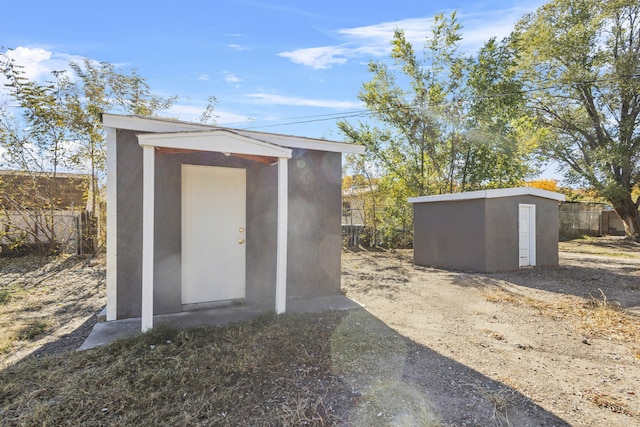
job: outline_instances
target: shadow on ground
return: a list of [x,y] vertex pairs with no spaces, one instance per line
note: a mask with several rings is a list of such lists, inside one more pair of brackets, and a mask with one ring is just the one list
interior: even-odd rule
[[349,311],[335,331],[332,338],[332,356],[334,365],[344,374],[344,380],[361,395],[360,404],[352,408],[348,417],[349,425],[362,426],[405,425],[497,426],[504,425],[533,426],[568,426],[567,422],[548,412],[515,390],[401,335],[363,309]]

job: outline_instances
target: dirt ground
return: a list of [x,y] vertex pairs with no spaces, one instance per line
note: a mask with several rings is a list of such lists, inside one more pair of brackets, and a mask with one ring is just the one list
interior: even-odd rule
[[[352,422],[347,425],[417,425],[416,419],[437,419],[439,423],[418,425],[475,426],[479,425],[546,426],[640,426],[640,245],[613,238],[560,242],[560,266],[491,274],[475,274],[413,266],[411,250],[381,251],[342,251],[342,285],[344,293],[364,305],[366,310],[349,316],[351,332],[358,331],[363,340],[383,336],[388,348],[380,353],[353,355],[353,359],[369,364],[354,370],[360,374],[342,379],[360,398],[359,406],[369,405],[372,416],[362,423]],[[12,295],[20,310],[0,313],[3,333],[15,324],[32,325],[29,316],[39,318],[46,329],[30,340],[16,340],[0,357],[0,369],[28,355],[55,354],[76,349],[90,331],[105,300],[104,259],[71,259],[48,262],[29,259],[0,261],[0,289],[21,290]],[[409,406],[425,412],[409,421],[392,417]]]
[[[28,356],[38,356],[44,354],[57,354],[76,349],[82,344],[91,331],[106,300],[106,277],[104,256],[92,257],[60,257],[48,258],[28,255],[23,257],[0,259],[0,291],[6,292],[10,299],[6,304],[0,304],[0,369]],[[19,339],[27,334],[28,339]]]
[[[415,385],[429,399],[428,403],[447,425],[482,425],[488,419],[504,425],[640,426],[640,317],[629,313],[640,313],[640,246],[614,237],[560,243],[560,267],[525,269],[509,273],[474,274],[413,266],[411,250],[381,251],[342,251],[342,285],[345,293],[365,306],[367,310],[387,325],[413,342],[416,353],[424,355],[429,361],[407,356],[404,365],[403,382]],[[481,414],[483,408],[475,407],[474,392],[493,401],[492,414]]]

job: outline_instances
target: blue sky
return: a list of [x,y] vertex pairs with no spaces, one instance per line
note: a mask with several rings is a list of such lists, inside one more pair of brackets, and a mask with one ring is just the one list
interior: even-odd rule
[[358,2],[328,0],[316,2],[281,0],[141,2],[131,0],[103,2],[81,1],[39,2],[19,1],[5,2],[2,7],[3,22],[0,26],[0,46],[14,49],[14,58],[26,67],[29,77],[42,78],[48,71],[63,69],[68,60],[78,60],[83,57],[137,69],[148,81],[153,91],[163,95],[178,95],[181,101],[165,116],[186,120],[195,120],[201,112],[208,96],[217,96],[218,124],[281,133],[338,140],[343,138],[335,126],[336,118],[364,110],[356,96],[362,84],[370,78],[367,68],[368,60],[385,60],[388,56],[389,44],[394,28],[401,27],[420,50],[435,13],[457,10],[463,27],[463,49],[473,53],[487,38],[507,36],[517,18],[543,4],[541,0],[502,0],[474,1],[460,0],[446,3],[397,0]]

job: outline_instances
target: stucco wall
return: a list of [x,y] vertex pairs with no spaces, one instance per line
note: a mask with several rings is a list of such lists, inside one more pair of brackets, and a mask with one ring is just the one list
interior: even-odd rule
[[134,133],[130,131],[117,130],[117,193],[118,197],[117,206],[117,318],[139,316],[141,307],[142,241],[142,150],[139,146]]
[[295,149],[289,163],[289,218],[288,251],[288,298],[294,298],[317,295],[336,294],[340,292],[341,267],[340,263],[341,243],[341,154],[337,153]]
[[484,246],[485,238],[485,219],[484,200],[478,200],[443,202],[417,203],[413,204],[414,212],[414,263],[419,265],[466,270],[481,271],[485,269],[485,250]]
[[[273,302],[275,294],[277,197],[277,167],[217,153],[190,153],[186,154],[156,154],[155,228],[154,313],[181,312],[181,164],[190,164],[245,168],[247,172],[246,302]],[[340,192],[341,154],[296,149],[289,163],[289,220],[287,288],[289,298],[340,292],[340,232],[341,196]],[[117,277],[118,283],[117,318],[140,316],[141,302],[142,206],[142,151],[133,132],[119,130],[117,145],[118,168],[117,173],[118,204],[117,208],[118,238]]]
[[536,204],[536,266],[549,266],[558,265],[558,239],[559,217],[557,201],[534,196],[516,196],[511,197],[418,203],[414,203],[414,262],[419,265],[483,272],[518,270],[519,266],[518,261],[518,214],[519,204]]

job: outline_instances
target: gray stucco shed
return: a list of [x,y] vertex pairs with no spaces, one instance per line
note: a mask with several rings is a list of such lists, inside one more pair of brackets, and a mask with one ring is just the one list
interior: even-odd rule
[[553,266],[558,264],[559,202],[565,199],[563,194],[528,187],[498,189],[410,198],[414,213],[414,264],[419,265],[479,272],[509,271],[528,266]]
[[341,153],[363,154],[365,147],[329,141],[234,129],[177,121],[105,114],[103,120],[107,134],[107,321],[141,316],[143,330],[151,329],[154,315],[242,302],[275,306],[276,312],[285,312],[286,300],[340,294],[341,206]]

